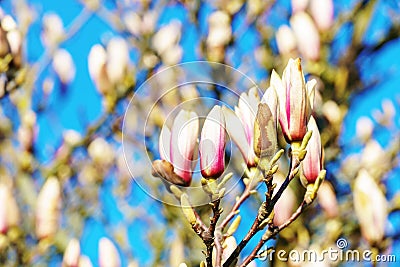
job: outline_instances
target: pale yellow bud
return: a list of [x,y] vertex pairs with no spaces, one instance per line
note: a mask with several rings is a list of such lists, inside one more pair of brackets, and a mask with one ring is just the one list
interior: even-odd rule
[[53,63],[52,65],[61,82],[64,84],[69,84],[74,79],[76,70],[75,65],[72,58],[70,54],[67,50],[63,49],[59,49],[54,53]]
[[43,20],[43,28],[42,39],[43,43],[47,46],[53,46],[60,42],[62,39],[64,35],[64,28],[63,23],[60,17],[56,14],[52,13],[49,13],[44,15]]
[[78,266],[81,267],[91,267],[93,266],[90,260],[87,256],[83,255],[81,255],[79,259],[79,263]]
[[4,184],[0,183],[0,204],[1,202],[0,209],[0,234],[5,233],[6,233],[9,228],[18,224],[20,219],[19,209],[16,201],[12,193],[12,189],[8,186]]
[[80,258],[80,245],[78,240],[74,238],[70,240],[66,249],[64,253],[62,266],[65,267],[77,267],[79,266]]
[[173,21],[166,25],[161,28],[153,37],[152,41],[152,45],[158,54],[162,54],[168,50],[170,48],[178,43],[180,39],[181,29],[181,24],[178,20],[173,20]]
[[292,30],[289,26],[285,25],[284,25],[280,27],[279,28],[276,33],[276,40],[279,52],[284,55],[289,54],[295,50],[297,45],[296,38]]
[[106,69],[107,58],[107,54],[103,46],[96,44],[91,49],[89,53],[88,60],[88,65],[89,73],[91,78],[94,82],[98,90],[101,94],[105,94],[112,90],[112,85],[107,74]]
[[326,213],[327,217],[332,218],[337,217],[339,213],[338,204],[334,190],[332,186],[329,182],[325,180],[321,185],[318,191],[318,202],[324,211]]
[[117,249],[113,243],[112,241],[107,238],[104,237],[100,239],[99,244],[99,266],[102,267],[117,267],[121,266],[120,257]]
[[36,234],[39,239],[47,237],[52,236],[57,232],[59,224],[60,213],[61,209],[61,187],[59,181],[54,177],[48,178],[38,195],[36,210]]
[[359,139],[364,142],[368,140],[372,135],[374,127],[372,120],[367,117],[364,116],[359,118],[356,123],[356,134]]
[[207,39],[207,45],[210,47],[218,47],[227,45],[231,38],[232,32],[230,21],[230,18],[228,14],[222,11],[216,11],[210,15],[208,20],[209,24],[209,33]]
[[106,67],[107,75],[111,83],[118,83],[122,81],[126,72],[128,66],[129,60],[129,49],[128,45],[124,39],[117,37],[118,38],[113,38],[108,42],[107,47],[107,62]]
[[312,19],[307,13],[303,12],[299,12],[294,15],[290,20],[290,24],[292,28],[297,41],[298,48],[301,54],[306,58],[310,60],[318,60],[320,55],[320,39],[318,31]]
[[114,152],[112,146],[105,141],[104,139],[100,138],[96,138],[96,139],[92,141],[88,147],[88,151],[89,155],[93,160],[95,162],[101,164],[107,165],[111,164],[114,158]]

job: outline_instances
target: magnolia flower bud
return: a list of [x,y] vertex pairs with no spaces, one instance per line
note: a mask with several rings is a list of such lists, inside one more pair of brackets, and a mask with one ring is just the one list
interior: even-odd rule
[[297,60],[290,59],[283,73],[282,80],[274,70],[271,75],[271,85],[277,92],[279,99],[279,121],[284,135],[287,142],[298,141],[302,140],[307,131],[306,125],[307,125],[311,111],[311,105],[309,99],[313,93],[316,82],[315,79],[305,83],[304,75],[301,67],[301,63],[300,59],[295,59]]
[[112,89],[112,85],[110,81],[106,70],[107,54],[103,46],[96,44],[91,49],[89,53],[88,59],[88,63],[89,73],[91,78],[94,82],[96,86],[98,91],[102,94],[106,94],[108,92]]
[[258,109],[254,125],[254,151],[257,157],[270,159],[274,156],[276,149],[277,145],[277,141],[276,124],[274,118],[270,109],[266,103],[260,103]]
[[65,267],[77,267],[79,266],[80,256],[80,245],[78,240],[76,239],[71,239],[68,244],[66,249],[64,253],[62,266]]
[[[283,191],[282,195],[278,200],[274,207],[274,217],[273,221],[274,225],[279,226],[286,222],[291,216],[294,210],[294,208],[296,204],[296,196],[292,188],[288,187]],[[279,189],[283,182],[284,182],[285,178],[280,172],[279,175],[275,175],[278,179],[276,182],[277,184],[274,190],[275,194]]]
[[317,179],[319,174],[322,169],[322,150],[320,134],[315,120],[312,115],[308,124],[308,130],[312,130],[312,135],[308,143],[306,148],[307,152],[302,164],[303,175],[304,175],[308,183],[313,183]]
[[361,227],[362,236],[371,244],[380,242],[384,236],[385,229],[385,225],[387,218],[387,212],[388,204],[384,194],[379,188],[379,186],[369,174],[366,170],[362,169],[359,172],[355,180],[353,196],[354,196],[354,204],[355,212]]
[[157,160],[153,162],[153,176],[161,177],[174,184],[185,186],[189,186],[192,178],[193,160],[196,148],[199,125],[198,117],[196,113],[183,110],[181,110],[175,119],[172,128],[172,132],[165,124],[162,128],[159,139],[159,152],[162,160]]
[[336,196],[334,190],[332,186],[328,181],[324,180],[324,181],[321,185],[318,191],[318,197],[317,199],[320,205],[324,211],[328,218],[333,218],[338,216],[339,212],[338,204]]
[[39,239],[46,238],[44,237],[53,236],[57,232],[58,228],[61,206],[61,189],[59,181],[53,177],[52,178],[48,178],[38,195],[36,211],[36,234]]
[[63,23],[60,17],[56,14],[52,13],[49,13],[44,15],[43,20],[43,28],[42,39],[43,43],[47,46],[53,46],[55,45],[62,40],[64,33]]
[[53,67],[60,80],[63,84],[68,84],[74,79],[75,75],[75,66],[72,58],[69,52],[64,49],[59,49],[55,52],[53,60]]
[[181,29],[181,25],[180,21],[174,20],[172,22],[160,28],[160,29],[153,37],[152,41],[152,45],[158,54],[160,55],[167,51],[170,48],[178,43],[180,39]]
[[15,226],[19,223],[20,217],[18,206],[16,201],[12,193],[12,189],[8,186],[4,184],[0,183],[0,204],[1,202],[0,209],[0,233],[5,234],[8,230],[10,227]]
[[114,158],[114,152],[112,146],[105,141],[105,140],[101,138],[97,138],[91,142],[88,147],[88,152],[89,156],[93,159],[93,161],[99,164],[108,165],[109,165],[113,162]]
[[89,258],[90,257],[84,256],[86,255],[81,255],[79,259],[79,263],[78,266],[81,267],[91,267],[93,266]]
[[300,12],[291,17],[290,23],[297,41],[299,52],[306,58],[310,60],[318,60],[320,55],[320,40],[318,31],[314,23],[311,18],[306,12]]
[[230,18],[228,14],[223,11],[216,11],[210,15],[208,19],[209,25],[209,33],[207,37],[207,45],[210,47],[216,47],[225,46],[230,41],[232,32],[231,29]]
[[292,30],[289,26],[285,25],[281,25],[283,26],[280,26],[276,33],[276,40],[278,48],[280,54],[286,55],[290,53],[295,50],[297,45],[296,38]]
[[16,28],[12,28],[14,29],[10,29],[7,33],[7,38],[11,53],[13,57],[13,62],[16,67],[17,67],[21,66],[22,62],[22,39],[21,32]]
[[0,25],[0,58],[2,58],[6,56],[11,50],[10,51],[10,46],[7,39],[7,32],[4,30],[2,25]]
[[317,26],[321,31],[325,31],[327,30],[332,26],[334,18],[334,10],[333,1],[331,0],[311,0],[310,6],[311,12],[311,14]]
[[115,84],[121,82],[126,72],[129,61],[129,49],[128,45],[124,39],[119,37],[117,37],[110,40],[107,45],[107,57],[108,61],[107,62],[106,69],[107,75],[111,83]]
[[201,133],[200,146],[199,144],[200,158],[201,172],[204,178],[217,178],[224,172],[225,166],[225,119],[220,106],[214,106],[212,110],[208,114],[203,126]]
[[307,7],[309,2],[309,0],[291,0],[292,12],[294,14],[298,12],[304,11]]
[[236,115],[228,109],[223,106],[223,110],[226,121],[226,125],[228,133],[232,139],[238,147],[242,154],[245,160],[248,167],[255,166],[255,156],[253,148],[254,136],[254,125],[256,113],[258,109],[258,105],[260,102],[257,89],[255,87],[250,89],[248,93],[243,93],[241,94],[238,102],[238,106],[235,107],[235,111]]
[[121,266],[120,257],[117,249],[113,243],[112,241],[111,241],[107,238],[104,237],[100,239],[99,244],[99,266],[102,267],[117,267]]
[[364,142],[368,140],[372,135],[374,127],[372,120],[367,117],[363,116],[358,119],[356,123],[356,135],[360,140]]

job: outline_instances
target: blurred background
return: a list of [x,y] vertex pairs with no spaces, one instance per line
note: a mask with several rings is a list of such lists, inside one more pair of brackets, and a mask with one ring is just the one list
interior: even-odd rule
[[[203,245],[184,220],[179,209],[152,198],[133,180],[126,166],[121,146],[123,116],[135,91],[150,77],[165,67],[188,61],[206,60],[228,64],[247,75],[264,91],[268,88],[272,68],[281,74],[289,58],[301,57],[306,79],[316,78],[318,82],[314,109],[324,146],[327,180],[315,204],[272,243],[279,248],[322,250],[336,245],[339,236],[348,240],[349,248],[361,250],[372,248],[382,253],[395,254],[400,261],[400,166],[399,161],[400,139],[400,5],[399,1],[261,0],[171,1],[121,0],[45,1],[1,0],[0,8],[0,266],[61,266],[76,266],[73,255],[81,255],[78,266],[177,266],[182,262],[196,267],[203,258]],[[158,133],[171,108],[185,100],[204,95],[221,100],[227,97],[221,88],[197,88],[193,86],[164,97],[148,119],[145,133],[136,131],[141,112],[124,121],[134,143],[146,140],[147,151],[135,151],[132,174],[148,182],[148,187],[157,190],[161,182],[151,177],[147,157],[158,159]],[[244,236],[257,212],[259,201],[256,197],[246,202],[241,210],[242,222],[235,236],[238,241]],[[294,183],[282,204],[285,210],[295,210],[304,191],[299,183]],[[234,170],[240,169],[242,159],[238,153],[231,155]],[[282,265],[280,261],[264,262],[256,260],[257,266]],[[337,262],[325,265],[358,265],[358,263]],[[157,100],[146,96],[143,106]],[[249,253],[256,243],[251,243],[244,253]],[[226,198],[226,206],[232,205],[233,199]]]

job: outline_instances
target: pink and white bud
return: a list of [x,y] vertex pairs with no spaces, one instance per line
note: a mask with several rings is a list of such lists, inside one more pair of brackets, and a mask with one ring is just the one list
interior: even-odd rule
[[15,226],[19,223],[20,218],[19,209],[16,201],[12,193],[12,189],[8,186],[4,184],[0,183],[0,204],[1,202],[0,209],[0,232],[1,234],[5,234],[8,230],[10,227]]
[[353,196],[354,198],[354,207],[361,229],[362,236],[371,244],[381,242],[384,236],[385,226],[387,219],[387,212],[388,204],[384,194],[380,189],[378,185],[366,170],[362,169],[359,172],[355,180]]
[[117,267],[121,266],[121,263],[119,254],[117,249],[113,243],[112,241],[107,238],[104,237],[100,239],[99,244],[99,266],[102,267]]
[[117,37],[110,40],[107,45],[107,62],[106,69],[107,75],[111,83],[115,84],[122,81],[126,73],[129,62],[129,48],[127,42],[123,38]]
[[312,19],[307,13],[303,12],[299,12],[294,15],[290,20],[290,24],[292,28],[297,41],[297,45],[300,53],[306,58],[310,60],[318,60],[320,56],[320,40],[319,33]]
[[[292,188],[288,187],[282,194],[282,195],[278,200],[274,207],[274,217],[273,221],[274,225],[279,226],[286,222],[291,216],[293,214],[296,203],[296,196]],[[274,190],[275,194],[279,189],[285,179],[285,178],[280,172],[279,175],[274,175],[276,176],[278,180],[276,181],[277,185]]]
[[182,26],[180,21],[176,20],[173,20],[173,21],[166,25],[160,28],[157,32],[153,37],[152,41],[152,45],[153,47],[159,55],[161,55],[169,49],[178,43],[181,37],[181,30]]
[[64,49],[59,49],[54,53],[53,63],[52,65],[54,70],[63,84],[69,84],[74,79],[76,70],[75,69],[75,65],[73,60],[69,52]]
[[279,121],[284,135],[287,142],[298,141],[302,140],[307,131],[307,125],[311,111],[311,105],[309,99],[309,93],[314,91],[315,81],[310,81],[306,84],[303,72],[301,66],[301,62],[299,58],[295,60],[290,59],[283,73],[281,80],[278,74],[274,71],[272,71],[270,85],[275,89],[279,99]]
[[91,267],[93,266],[89,258],[90,257],[84,256],[86,255],[81,255],[79,259],[79,265],[77,266],[82,267]]
[[328,218],[334,218],[338,216],[339,212],[338,204],[335,192],[332,186],[328,181],[324,180],[320,187],[318,191],[318,196],[317,200],[321,207],[324,211]]
[[315,120],[312,115],[308,124],[308,130],[312,130],[312,135],[308,143],[306,148],[307,152],[305,157],[302,163],[303,174],[307,180],[308,183],[314,183],[322,169],[322,152],[321,139],[319,131]]
[[278,48],[280,54],[285,55],[289,54],[294,51],[295,51],[297,47],[297,43],[296,38],[292,30],[289,26],[285,25],[281,25],[283,26],[280,26],[276,33],[276,40]]
[[217,178],[224,172],[225,166],[225,118],[223,114],[221,106],[214,106],[207,116],[202,129],[201,133],[200,146],[199,144],[201,173],[206,178]]
[[17,28],[10,30],[7,33],[7,38],[13,58],[13,62],[15,66],[21,66],[22,62],[22,42],[23,42],[21,33]]
[[79,266],[80,258],[80,245],[78,240],[74,238],[70,240],[64,253],[62,266],[65,267],[77,267]]
[[311,12],[311,14],[317,26],[321,31],[325,31],[329,29],[332,27],[334,20],[334,10],[333,1],[331,0],[311,0],[310,6]]
[[225,116],[226,121],[226,125],[228,133],[232,139],[238,147],[242,154],[246,162],[247,166],[251,167],[255,165],[255,155],[253,150],[254,136],[254,125],[255,119],[260,101],[258,93],[257,88],[253,87],[249,91],[248,93],[243,93],[241,94],[238,102],[238,106],[235,106],[235,110],[236,116],[228,109],[223,107],[223,111]]
[[53,178],[48,178],[38,195],[36,210],[36,234],[39,239],[42,239],[47,237],[52,236],[57,232],[59,225],[60,214],[61,208],[61,187],[59,182],[56,178],[52,177]]
[[170,151],[170,156],[171,162],[174,167],[174,172],[184,180],[186,184],[190,184],[192,177],[192,169],[194,153],[196,149],[199,127],[199,122],[197,114],[189,111],[181,110],[178,114],[174,121],[171,132]]

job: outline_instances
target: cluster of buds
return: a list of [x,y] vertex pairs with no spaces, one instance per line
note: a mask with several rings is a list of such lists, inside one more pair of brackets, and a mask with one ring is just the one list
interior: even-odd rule
[[152,39],[152,45],[154,49],[160,57],[163,63],[167,65],[174,65],[180,62],[183,52],[182,48],[179,44],[181,32],[182,24],[178,21],[175,20],[170,23],[160,28],[154,35]]
[[88,61],[88,65],[90,77],[94,82],[98,91],[103,95],[112,99],[118,91],[114,90],[119,88],[116,86],[126,81],[125,80],[129,65],[129,49],[128,45],[124,39],[119,37],[114,37],[108,41],[106,48],[99,44],[94,45],[89,52]]
[[[10,62],[16,67],[20,67],[22,63],[22,36],[14,19],[9,15],[2,16],[0,13],[0,59],[4,59]],[[9,58],[6,58],[8,54]]]
[[0,183],[0,204],[1,202],[0,209],[0,234],[4,234],[12,227],[18,225],[20,217],[18,206],[12,192],[12,188],[6,184]]
[[318,60],[320,56],[320,32],[325,32],[333,25],[334,17],[334,9],[332,0],[292,0],[292,15],[290,21],[290,26],[284,25],[279,28],[276,34],[276,39],[278,47],[280,53],[286,55],[290,55],[297,50],[301,55],[310,60]]
[[223,11],[216,11],[210,15],[208,20],[209,26],[209,31],[208,36],[206,41],[207,47],[208,58],[213,61],[220,62],[224,59],[225,55],[225,47],[230,41],[232,36],[231,21],[229,14]]
[[[267,169],[271,167],[269,163],[275,155],[277,148],[277,126],[279,121],[285,139],[291,146],[293,155],[299,164],[303,159],[303,175],[306,180],[305,184],[314,184],[320,178],[322,169],[322,148],[318,128],[315,121],[311,116],[313,92],[317,81],[313,80],[306,83],[302,69],[300,59],[294,60],[290,59],[281,79],[277,73],[273,70],[270,87],[266,91],[261,100],[256,88],[251,88],[248,93],[241,94],[238,104],[234,112],[226,106],[222,107],[216,106],[209,113],[202,128],[199,144],[200,164],[202,176],[207,179],[215,179],[221,176],[225,169],[225,130],[239,149],[249,169],[262,163],[262,168]],[[161,130],[159,145],[161,160],[153,161],[153,174],[175,185],[190,186],[197,157],[197,143],[199,127],[198,118],[196,112],[181,111],[174,120],[171,132],[166,125]]]

